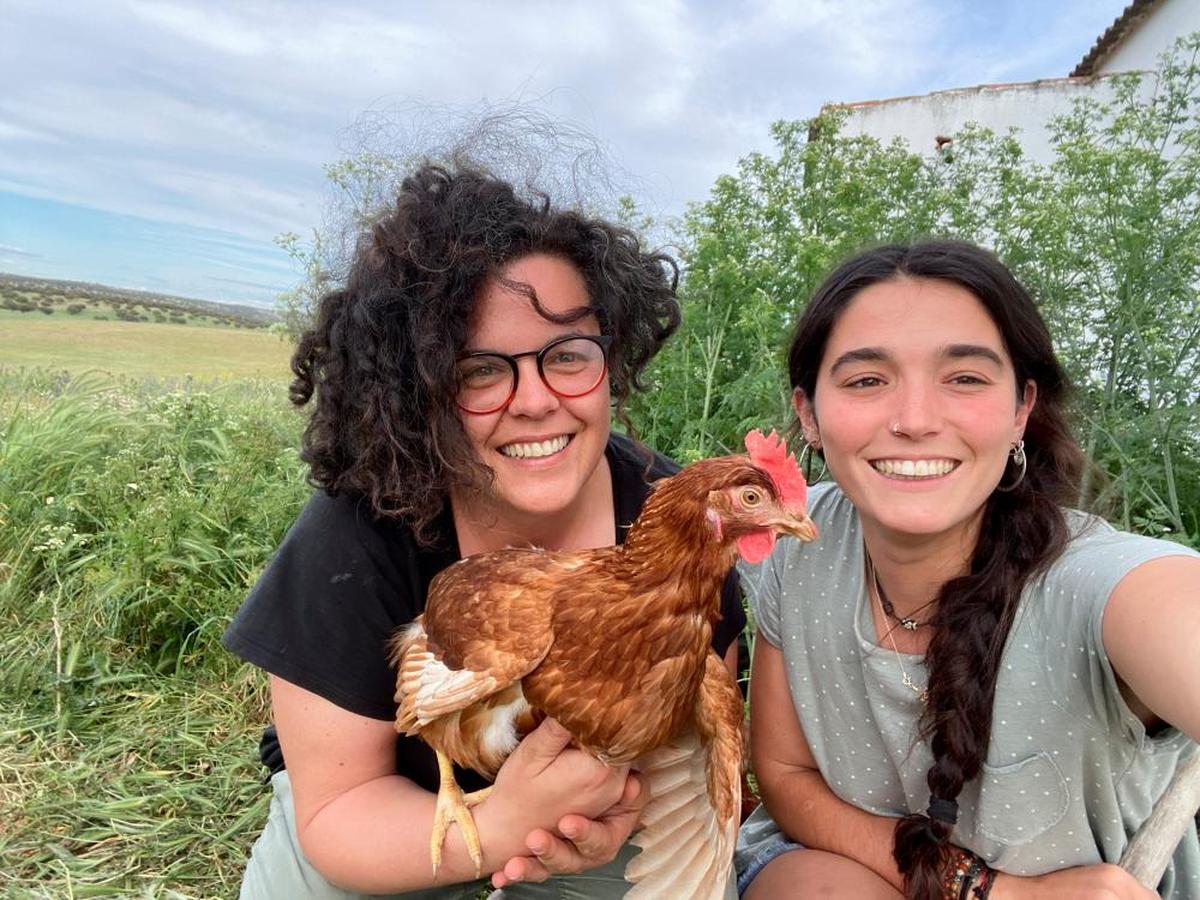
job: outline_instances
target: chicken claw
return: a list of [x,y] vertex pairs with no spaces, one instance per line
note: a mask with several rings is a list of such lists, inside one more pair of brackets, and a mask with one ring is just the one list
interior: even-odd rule
[[433,873],[435,878],[442,859],[442,848],[451,820],[458,824],[469,854],[475,865],[475,874],[477,878],[482,876],[482,855],[480,839],[470,809],[484,800],[491,791],[490,787],[465,795],[455,780],[451,760],[438,750],[437,755],[440,777],[435,816],[430,841],[430,851]]

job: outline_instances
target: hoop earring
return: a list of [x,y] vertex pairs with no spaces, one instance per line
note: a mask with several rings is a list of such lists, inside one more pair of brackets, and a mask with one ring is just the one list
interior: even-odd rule
[[1027,469],[1027,457],[1024,448],[1024,442],[1023,439],[1015,443],[1010,452],[1010,460],[1018,469],[1018,473],[1015,479],[1011,484],[1006,486],[998,484],[996,490],[1002,492],[1011,492],[1022,482],[1025,477]]
[[816,454],[816,448],[812,443],[805,441],[799,457],[798,464],[807,484],[811,485],[820,481],[827,473],[827,467],[823,458],[821,458],[822,467],[818,475],[815,480],[811,475],[812,461]]

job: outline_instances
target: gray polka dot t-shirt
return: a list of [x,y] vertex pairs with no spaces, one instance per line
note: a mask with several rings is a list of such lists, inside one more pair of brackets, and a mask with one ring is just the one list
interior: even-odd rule
[[[1100,521],[1072,512],[1068,520],[1076,536],[1046,574],[1027,585],[1004,651],[996,689],[991,740],[981,776],[963,788],[953,842],[979,854],[996,868],[1017,875],[1036,875],[1066,867],[1117,860],[1183,758],[1198,751],[1195,743],[1173,728],[1151,737],[1122,699],[1101,639],[1102,612],[1116,584],[1138,564],[1163,556],[1196,553],[1180,545],[1120,532]],[[879,646],[866,590],[862,537],[854,506],[834,484],[813,487],[808,504],[821,533],[816,544],[784,539],[764,564],[742,567],[743,583],[751,599],[760,635],[782,650],[795,710],[823,777],[838,797],[872,813],[894,817],[925,810],[929,797],[925,778],[932,759],[926,742],[913,743],[921,702],[902,681],[901,667],[921,687],[927,682],[922,657]],[[1159,890],[1164,897],[1200,899],[1200,842],[1192,829],[1177,850]],[[746,859],[779,831],[761,807],[744,825],[739,856]]]

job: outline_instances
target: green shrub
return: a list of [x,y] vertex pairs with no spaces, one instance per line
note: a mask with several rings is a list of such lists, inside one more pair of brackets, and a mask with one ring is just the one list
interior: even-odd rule
[[308,490],[295,451],[298,421],[280,397],[239,386],[206,392],[188,388],[150,397],[94,378],[72,381],[41,403],[19,398],[0,439],[0,507],[9,523],[0,536],[0,557],[10,561],[12,574],[0,587],[0,609],[17,613],[31,597],[57,595],[70,599],[62,615],[73,641],[118,655],[130,655],[158,670],[212,663],[210,638],[219,631],[290,522]]

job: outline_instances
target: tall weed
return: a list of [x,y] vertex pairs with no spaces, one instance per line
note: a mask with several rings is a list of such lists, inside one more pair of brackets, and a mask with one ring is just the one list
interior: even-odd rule
[[261,679],[222,651],[218,636],[309,493],[296,452],[300,420],[287,406],[282,384],[242,382],[224,385],[162,384],[40,373],[0,373],[0,651],[6,662],[0,675],[0,784],[6,807],[20,812],[0,830],[0,893],[53,897],[78,893],[203,896],[232,894],[255,825],[266,809],[252,750],[265,710]]

